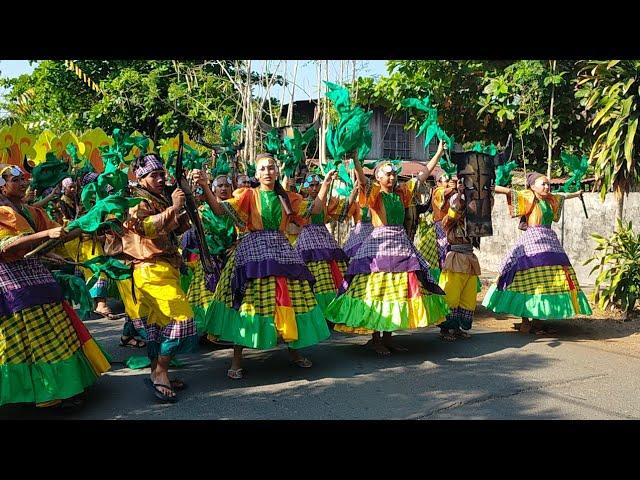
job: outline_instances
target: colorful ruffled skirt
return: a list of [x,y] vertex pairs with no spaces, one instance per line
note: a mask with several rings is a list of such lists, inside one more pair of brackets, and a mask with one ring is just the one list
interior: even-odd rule
[[348,238],[342,248],[345,254],[350,258],[354,256],[363,243],[369,236],[373,230],[373,226],[371,222],[358,222],[350,233]]
[[435,221],[434,224],[435,229],[437,246],[439,265],[440,270],[443,269],[446,256],[449,250],[449,244],[447,238],[446,233],[442,225],[441,221]]
[[96,381],[100,375],[110,369],[109,361],[70,305],[62,299],[62,291],[46,268],[38,260],[22,260],[8,264],[0,262],[0,405],[12,403],[41,403],[69,398],[82,392]]
[[498,281],[491,286],[482,303],[487,308],[496,313],[508,313],[516,316],[542,320],[571,318],[579,314],[590,315],[592,311],[585,295],[580,287],[574,270],[555,232],[548,226],[529,226],[500,265]]
[[431,214],[420,216],[414,239],[414,244],[419,252],[429,264],[432,267],[430,272],[436,283],[438,282],[441,270],[440,268],[439,247],[437,240],[436,227]]
[[315,279],[299,255],[293,248],[284,234],[279,231],[254,231],[242,238],[224,268],[212,302],[207,312],[206,331],[224,340],[250,348],[267,349],[275,347],[280,337],[291,348],[298,349],[316,344],[328,338],[330,334],[322,310],[318,304],[312,290]]
[[348,258],[335,239],[324,225],[309,224],[303,227],[298,239],[295,249],[299,254],[316,280],[314,287],[315,298],[324,313],[332,300],[336,297],[338,290],[346,288],[344,277],[347,268]]
[[[205,273],[203,266],[197,255],[196,258],[191,260],[188,264],[191,269],[193,274],[187,293],[187,299],[192,308],[198,334],[203,335],[205,331],[206,317],[206,312],[214,298],[214,294],[220,275],[214,273],[210,274]],[[223,269],[222,260],[217,256],[211,258],[216,265],[219,272]]]
[[376,331],[392,331],[406,329],[422,328],[442,322],[449,311],[444,296],[444,292],[434,281],[430,271],[430,266],[410,241],[402,225],[389,225],[376,227],[352,259],[346,274],[348,288],[330,304],[326,312],[327,318],[337,324],[334,329],[342,332],[367,334]]

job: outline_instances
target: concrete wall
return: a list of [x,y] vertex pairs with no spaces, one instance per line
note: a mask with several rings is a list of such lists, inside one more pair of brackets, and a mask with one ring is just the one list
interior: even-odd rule
[[[615,226],[615,215],[617,203],[613,194],[608,194],[602,204],[598,193],[585,193],[584,198],[589,217],[585,218],[580,198],[575,198],[565,202],[563,218],[552,226],[561,240],[564,233],[564,247],[582,285],[593,285],[597,273],[588,275],[593,265],[582,266],[583,262],[593,255],[595,243],[590,235],[594,232],[606,237],[613,233]],[[522,232],[517,228],[519,220],[509,217],[505,195],[496,195],[492,218],[494,236],[482,238],[480,251],[476,252],[483,270],[497,272],[502,259]],[[625,221],[631,221],[636,232],[640,231],[640,193],[636,192],[628,195],[625,199],[623,217]]]

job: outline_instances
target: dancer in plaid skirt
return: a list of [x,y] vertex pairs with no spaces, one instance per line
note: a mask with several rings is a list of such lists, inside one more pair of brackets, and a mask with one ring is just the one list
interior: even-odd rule
[[[197,331],[200,336],[206,335],[206,311],[213,300],[214,294],[220,275],[205,273],[200,259],[200,246],[194,226],[181,238],[183,259],[194,274],[187,293],[188,300],[194,312]],[[202,218],[209,251],[212,259],[216,264],[221,273],[227,260],[228,250],[236,241],[236,231],[233,220],[228,217],[215,215],[206,203],[199,207],[199,212]],[[214,193],[220,202],[230,198],[233,188],[231,176],[220,175],[213,179]],[[203,190],[198,199],[203,201]],[[215,336],[211,340],[216,341]]]
[[447,236],[442,226],[442,219],[447,215],[449,208],[449,198],[456,190],[456,184],[457,178],[451,178],[445,171],[441,170],[436,174],[436,179],[437,185],[433,192],[431,201],[432,203],[433,218],[437,243],[439,263],[438,268],[442,270],[449,247],[447,240]]
[[[335,239],[326,227],[326,223],[343,216],[346,203],[334,197],[329,200],[329,205],[324,205],[320,213],[311,215],[309,222],[303,227],[296,244],[295,249],[299,253],[316,280],[314,292],[317,301],[324,313],[329,304],[336,296],[337,291],[343,287],[348,258],[340,247]],[[318,196],[322,180],[319,175],[308,175],[302,187],[302,193],[307,195],[308,199],[312,201]]]
[[[223,340],[220,340],[222,324],[216,319],[223,318],[239,320],[239,312],[233,308],[233,295],[231,287],[231,282],[235,268],[236,249],[242,238],[248,234],[245,224],[235,224],[236,234],[236,242],[230,246],[227,251],[226,260],[213,294],[211,302],[207,308],[204,329],[207,333],[207,337],[211,342],[218,343],[227,343]],[[243,188],[251,188],[251,180],[246,174],[240,174],[236,176],[236,184],[238,189]],[[221,218],[232,219],[228,215]],[[234,324],[230,320],[224,324]]]
[[[351,201],[349,209],[346,218],[348,219],[353,218],[355,226],[351,231],[345,243],[342,248],[348,258],[353,258],[353,257],[374,229],[372,225],[368,207],[361,207],[357,201]],[[358,188],[356,187],[353,192],[357,194]]]
[[[359,189],[359,205],[369,207],[372,217],[374,229],[352,259],[346,275],[349,285],[347,291],[336,298],[327,309],[327,318],[336,323],[335,330],[352,333],[374,333],[370,345],[380,355],[387,356],[393,351],[403,351],[407,349],[392,344],[390,332],[402,329],[422,328],[442,321],[448,310],[442,289],[432,280],[430,266],[410,241],[403,226],[405,209],[410,203],[417,180],[413,179],[401,186],[396,187],[397,167],[391,162],[381,162],[374,171],[375,183],[366,178],[360,163],[356,158],[355,163]],[[419,181],[426,181],[444,151],[444,145],[441,141],[436,154],[418,176]]]
[[313,364],[299,354],[298,349],[316,344],[330,336],[322,311],[311,290],[315,279],[300,256],[292,247],[284,233],[288,224],[295,217],[299,220],[322,210],[328,188],[328,184],[335,175],[334,171],[328,175],[315,201],[305,202],[300,194],[284,191],[278,182],[279,170],[274,158],[268,154],[260,154],[256,160],[256,175],[260,182],[260,187],[237,189],[230,200],[219,202],[208,187],[205,172],[195,171],[194,178],[203,188],[209,204],[217,215],[228,215],[250,231],[239,243],[235,252],[233,274],[228,284],[220,282],[217,289],[229,289],[235,314],[228,314],[229,310],[222,310],[222,315],[212,319],[215,325],[207,327],[224,339],[235,343],[233,360],[227,375],[234,379],[242,378],[243,370],[241,365],[243,347],[262,349],[274,348],[280,336],[287,344],[292,362],[299,367],[308,368]]
[[551,222],[559,220],[564,200],[581,196],[581,191],[564,195],[550,193],[550,185],[547,177],[536,172],[532,172],[527,175],[527,190],[518,191],[496,186],[495,192],[506,195],[511,216],[521,218],[521,229],[526,230],[513,248],[502,261],[497,282],[491,286],[483,301],[484,306],[497,313],[509,313],[524,318],[520,328],[520,332],[553,333],[538,322],[545,320],[571,318],[578,314],[590,315],[592,312],[585,295],[580,287],[574,270],[556,234],[551,228]]
[[188,217],[183,209],[185,202],[184,193],[179,188],[173,191],[170,201],[164,194],[166,174],[162,160],[152,153],[136,158],[133,168],[140,186],[131,188],[133,195],[143,200],[129,210],[129,217],[124,224],[125,232],[122,238],[122,250],[133,266],[133,287],[135,306],[124,304],[130,319],[140,319],[144,324],[148,355],[151,360],[151,376],[144,381],[153,391],[156,398],[168,402],[176,402],[176,390],[186,387],[181,380],[169,380],[168,369],[171,360],[176,354],[192,352],[197,347],[197,335],[193,312],[181,287],[179,270],[182,260],[178,251],[177,235],[189,229]]
[[[24,204],[23,200],[28,184],[22,171],[16,166],[5,166],[0,168],[0,269],[0,405],[12,403],[34,403],[43,407],[72,407],[81,405],[83,392],[111,367],[109,363],[73,309],[63,298],[63,291],[42,263],[36,258],[24,259],[24,255],[43,241],[52,238],[59,238],[65,234],[60,226],[48,218],[44,210]],[[80,231],[66,235],[70,240]]]
[[414,239],[414,244],[419,252],[427,261],[431,267],[430,272],[436,283],[438,282],[440,273],[440,267],[437,238],[433,213],[432,201],[433,193],[430,194],[428,203],[424,204],[417,204],[416,209],[418,216],[418,223]]

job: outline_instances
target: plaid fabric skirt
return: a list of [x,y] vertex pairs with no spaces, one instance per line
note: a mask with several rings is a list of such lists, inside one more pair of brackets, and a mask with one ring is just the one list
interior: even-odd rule
[[61,304],[51,304],[32,307],[8,316],[1,317],[0,330],[0,364],[33,363],[41,362],[50,363],[61,361],[70,358],[81,346],[69,319]]
[[[215,275],[205,273],[201,261],[193,262],[193,276],[187,294],[188,302],[193,306],[206,307],[213,299],[218,280],[217,278],[212,279]],[[214,263],[215,261],[222,270],[222,263],[218,257],[213,257]]]
[[[268,262],[262,263],[247,262],[246,251],[256,246],[242,244],[252,241],[250,233],[240,241],[238,245],[231,253],[223,270],[211,303],[207,309],[205,331],[210,334],[231,342],[251,348],[265,349],[274,347],[281,338],[292,348],[301,348],[318,343],[330,336],[327,326],[309,280],[289,277],[292,267],[302,264],[309,277],[313,278],[304,262],[287,264],[269,263],[269,258],[275,256],[268,252],[264,255]],[[234,294],[233,282],[238,268],[244,268],[239,263],[240,255],[245,255],[244,266],[251,268],[255,278],[246,278],[242,286],[242,295],[239,300]],[[292,253],[300,258],[290,245],[284,235],[280,234],[275,241],[280,243],[272,248],[284,249],[289,248]],[[279,257],[291,258],[288,251]]]
[[217,301],[230,308],[233,308],[233,292],[231,287],[231,283],[236,265],[236,248],[233,248],[230,253],[224,266],[212,297],[212,301]]
[[[108,369],[108,363],[85,328],[82,340],[73,325],[72,320],[62,303],[53,303],[26,308],[10,315],[0,316],[0,396],[0,404],[43,402],[58,399],[68,398],[81,392],[96,381],[100,373]],[[107,365],[106,369],[95,371],[92,363],[83,350],[83,341],[85,346],[91,345],[94,354]]]
[[[198,334],[204,334],[206,310],[213,300],[215,288],[219,278],[214,274],[206,274],[202,264],[199,260],[192,264],[193,277],[189,285],[187,295],[187,299],[192,308]],[[222,263],[219,257],[213,257],[213,261],[217,264],[219,271],[222,267]]]
[[348,259],[338,244],[325,225],[320,225],[310,224],[303,227],[295,246],[295,250],[301,257],[306,264],[311,261],[330,260],[339,260],[343,261]]
[[8,263],[0,261],[0,316],[9,315],[29,307],[59,302],[63,299],[61,287],[57,284],[49,270],[38,259],[23,259]]
[[449,310],[443,295],[432,295],[424,288],[414,272],[374,272],[367,274],[359,274],[354,277],[345,293],[336,298],[327,309],[327,318],[336,324],[334,330],[345,333],[369,334],[375,331],[393,331],[403,329],[426,328],[444,320]]
[[497,313],[510,313],[514,315],[541,320],[570,318],[578,314],[592,314],[587,298],[580,287],[574,270],[555,232],[548,226],[529,226],[502,261],[497,281],[490,288],[482,302],[485,307]]
[[[246,292],[239,310],[241,314],[251,316],[274,317],[276,312],[276,277],[268,277],[251,280]],[[302,314],[307,313],[315,308],[317,304],[314,294],[306,281],[292,280],[287,280],[287,285],[292,307],[295,314]]]
[[369,222],[360,222],[352,229],[347,240],[343,246],[343,250],[348,257],[353,257],[363,243],[373,230],[373,225]]
[[[314,276],[316,280],[313,291],[316,294],[336,292],[343,286],[342,283],[336,284],[336,279],[332,271],[330,263],[325,261],[313,261],[307,263],[308,268]],[[343,261],[337,261],[336,265],[340,273],[343,277],[347,269],[347,264]]]
[[429,292],[444,295],[443,291],[435,282],[430,272],[430,266],[426,259],[420,254],[414,245],[409,239],[403,225],[384,225],[375,228],[351,260],[346,275],[348,283],[353,276],[360,274],[367,274],[377,272],[391,272],[395,273],[415,271],[423,285]]
[[439,267],[442,270],[444,267],[446,256],[450,248],[444,229],[440,221],[434,222],[436,236]]
[[254,231],[243,237],[236,248],[235,259],[235,265],[231,285],[235,308],[239,308],[246,289],[253,279],[281,276],[291,280],[304,280],[313,285],[315,280],[300,255],[289,242],[282,231]]
[[557,293],[570,290],[567,275],[577,285],[577,279],[573,268],[556,234],[549,226],[534,226],[528,228],[520,237],[514,246],[501,263],[499,270],[498,288],[502,290],[508,289],[530,294],[551,293]]
[[439,268],[440,265],[438,245],[436,235],[436,228],[431,215],[420,218],[414,240],[414,244],[419,252],[427,261],[430,266]]

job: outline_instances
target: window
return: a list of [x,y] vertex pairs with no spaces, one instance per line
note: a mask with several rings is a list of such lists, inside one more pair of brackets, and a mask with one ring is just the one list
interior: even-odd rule
[[402,124],[390,124],[385,134],[383,141],[383,158],[391,158],[410,159],[411,155],[409,132],[405,131]]

